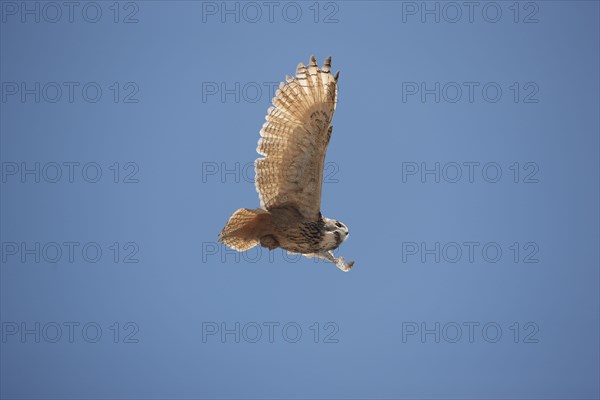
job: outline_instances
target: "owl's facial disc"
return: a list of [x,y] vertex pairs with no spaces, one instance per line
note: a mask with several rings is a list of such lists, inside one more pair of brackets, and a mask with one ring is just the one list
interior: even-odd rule
[[347,226],[340,221],[333,219],[325,219],[325,227],[326,231],[331,232],[339,232],[343,239],[344,239],[348,236],[349,232]]
[[327,250],[331,250],[337,248],[343,241],[347,239],[349,233],[348,229],[344,224],[337,220],[325,218],[323,218],[325,224],[324,229],[325,233],[323,238],[324,246]]
[[336,220],[335,222],[336,230],[343,234],[346,238],[348,236],[349,232],[348,228],[342,223],[341,222]]

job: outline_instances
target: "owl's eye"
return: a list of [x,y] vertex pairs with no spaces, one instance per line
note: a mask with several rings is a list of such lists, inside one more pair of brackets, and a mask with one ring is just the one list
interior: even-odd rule
[[336,222],[335,225],[340,228],[342,227],[341,223],[340,222]]

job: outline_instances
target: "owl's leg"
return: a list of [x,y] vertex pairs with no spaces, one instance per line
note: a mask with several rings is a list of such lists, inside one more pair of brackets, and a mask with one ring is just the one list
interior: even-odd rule
[[260,238],[260,242],[261,246],[268,248],[269,250],[273,250],[278,247],[279,247],[279,243],[273,235],[265,235]]
[[354,261],[349,261],[351,262],[346,263],[343,257],[340,257],[336,258],[331,251],[325,251],[327,252],[322,252],[315,254],[314,255],[314,256],[325,259],[333,263],[340,269],[345,272],[347,272],[351,270],[354,264]]

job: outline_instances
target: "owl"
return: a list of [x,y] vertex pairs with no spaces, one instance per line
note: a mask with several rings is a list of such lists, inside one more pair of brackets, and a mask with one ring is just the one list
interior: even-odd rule
[[326,150],[332,134],[331,123],[337,100],[337,84],[339,73],[331,75],[331,57],[327,58],[320,69],[315,58],[311,55],[308,67],[300,63],[297,68],[295,77],[286,76],[286,82],[282,82],[273,99],[260,133],[257,152],[264,157],[255,160],[255,185],[260,199],[260,208],[252,209],[243,208],[235,211],[219,235],[219,241],[238,251],[244,251],[260,244],[270,250],[280,248],[309,257],[323,258],[333,263],[343,271],[349,271],[354,266],[354,261],[346,262],[343,257],[336,258],[332,252],[349,236],[348,228],[341,221],[324,217],[320,209],[323,172]]

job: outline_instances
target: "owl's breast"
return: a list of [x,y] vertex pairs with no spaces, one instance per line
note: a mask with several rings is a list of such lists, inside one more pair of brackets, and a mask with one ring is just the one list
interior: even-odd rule
[[323,227],[316,223],[302,223],[292,226],[284,226],[280,227],[280,231],[277,232],[277,236],[280,243],[280,247],[292,252],[303,254],[317,253],[325,250],[323,241],[325,233]]

